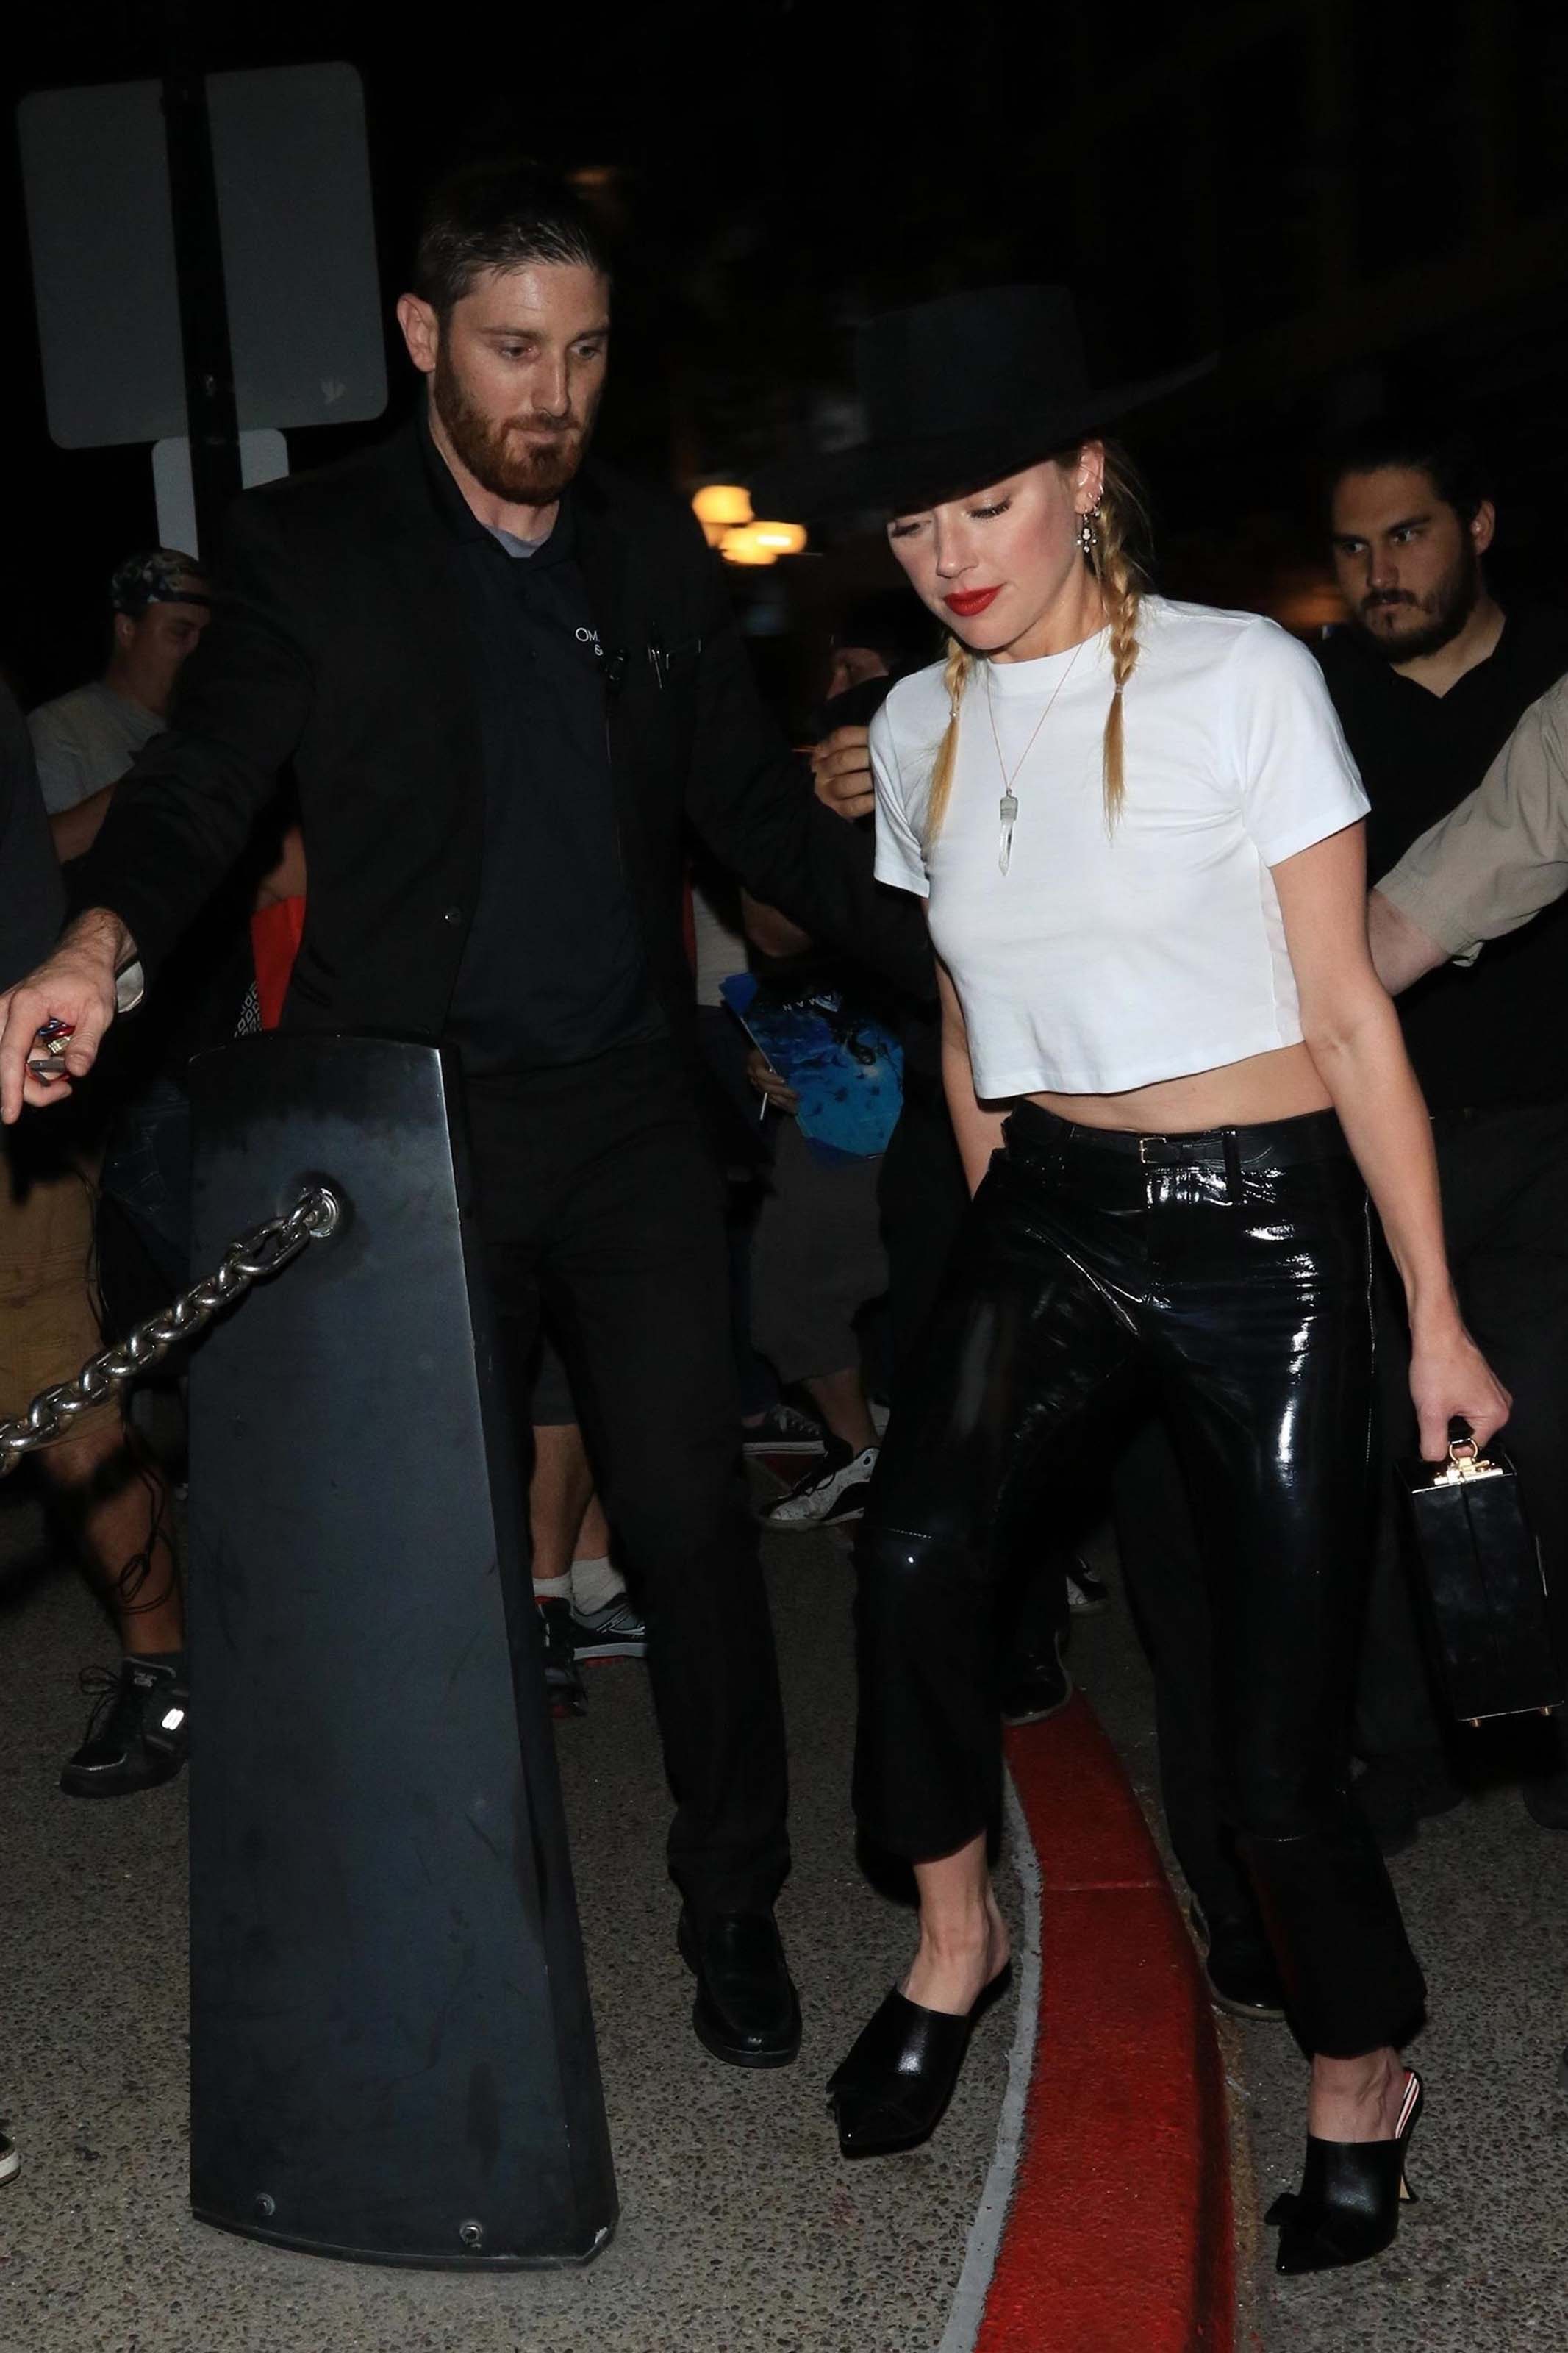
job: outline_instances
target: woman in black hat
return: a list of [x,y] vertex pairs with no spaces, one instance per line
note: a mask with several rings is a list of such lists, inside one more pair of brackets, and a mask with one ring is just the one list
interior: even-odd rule
[[1425,1995],[1381,1855],[1347,1797],[1346,1706],[1367,1535],[1370,1394],[1369,1190],[1407,1288],[1424,1452],[1440,1458],[1456,1413],[1486,1440],[1509,1403],[1461,1324],[1447,1272],[1429,1128],[1394,1017],[1365,950],[1361,786],[1311,656],[1265,618],[1170,603],[1148,594],[1136,554],[1142,512],[1133,475],[1100,428],[1161,385],[1097,396],[1087,385],[1068,297],[1022,286],[934,302],[871,324],[862,349],[870,443],[833,461],[817,496],[888,511],[893,553],[949,634],[947,659],[896,686],[871,731],[881,879],[926,896],[941,973],[945,1087],[975,1199],[889,1432],[858,1546],[861,1696],[855,1798],[863,1831],[914,1865],[921,1902],[920,1950],[830,2083],[844,2153],[871,2155],[922,2140],[946,2106],[975,2020],[1006,1980],[1006,1933],[989,1886],[985,1841],[998,1812],[1000,1756],[987,1604],[994,1530],[1022,1505],[1042,1514],[1086,1428],[1138,1387],[1154,1388],[1183,1444],[1216,1585],[1216,1680],[1232,1813],[1312,2070],[1303,2188],[1274,2206],[1283,2271],[1361,2261],[1392,2240],[1420,2084],[1396,2056]]

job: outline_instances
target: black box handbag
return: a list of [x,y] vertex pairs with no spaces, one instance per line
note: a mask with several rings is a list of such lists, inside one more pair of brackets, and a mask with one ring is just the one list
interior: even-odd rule
[[1564,1702],[1564,1680],[1556,1655],[1539,1546],[1523,1512],[1516,1471],[1501,1451],[1483,1460],[1464,1422],[1455,1422],[1446,1464],[1409,1463],[1401,1466],[1409,1498],[1422,1583],[1447,1696],[1455,1715],[1473,1725],[1489,1717],[1552,1710]]

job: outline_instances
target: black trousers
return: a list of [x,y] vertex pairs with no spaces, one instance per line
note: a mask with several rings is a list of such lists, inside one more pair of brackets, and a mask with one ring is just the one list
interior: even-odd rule
[[[1568,1105],[1546,1104],[1438,1114],[1434,1122],[1449,1261],[1467,1322],[1515,1400],[1501,1442],[1514,1455],[1547,1574],[1563,1656],[1568,1652]],[[1124,1580],[1153,1673],[1163,1803],[1173,1846],[1194,1894],[1210,1921],[1236,1915],[1248,1905],[1247,1891],[1222,1803],[1214,1700],[1213,1637],[1206,1565],[1182,1465],[1164,1422],[1155,1416],[1140,1430],[1116,1462],[1112,1504]],[[1380,1243],[1374,1249],[1376,1534],[1354,1705],[1354,1748],[1366,1758],[1406,1757],[1440,1745],[1448,1719],[1435,1685],[1419,1617],[1396,1464],[1416,1451],[1416,1427],[1408,1388],[1409,1334],[1396,1276]]]
[[889,1336],[894,1404],[921,1331],[940,1294],[947,1264],[965,1219],[970,1196],[941,1082],[906,1067],[902,1105],[879,1171],[879,1199],[889,1271]]
[[[1521,1493],[1541,1546],[1561,1654],[1568,1659],[1568,1103],[1439,1113],[1434,1118],[1447,1243],[1456,1288],[1468,1325],[1514,1402],[1500,1440],[1520,1470]],[[1395,1493],[1394,1463],[1416,1452],[1416,1427],[1408,1390],[1409,1342],[1402,1304],[1391,1269],[1383,1285],[1378,1336],[1386,1475],[1356,1709],[1356,1746],[1367,1757],[1397,1755],[1437,1743],[1446,1716],[1434,1689],[1413,1602],[1403,1506]]]
[[770,1907],[787,1872],[785,1743],[773,1643],[743,1473],[731,1330],[722,1178],[701,1137],[689,1080],[667,1045],[635,1045],[565,1070],[468,1082],[468,1109],[477,1207],[521,1447],[530,1445],[526,1404],[542,1309],[569,1367],[601,1493],[647,1618],[651,1686],[676,1811],[668,1848],[671,1874],[697,1915]]
[[[903,1103],[879,1174],[879,1198],[889,1272],[888,1320],[893,1409],[917,1361],[920,1338],[941,1297],[948,1266],[970,1209],[969,1189],[941,1081],[906,1066]],[[994,1597],[996,1654],[1005,1670],[1024,1671],[1033,1660],[1048,1658],[1068,1634],[1069,1610],[1065,1571],[1070,1561],[1074,1527],[1054,1529],[1050,1545],[1043,1545],[1027,1493],[1020,1493],[1010,1516],[994,1534],[998,1569]]]
[[1152,1674],[1161,1797],[1169,1839],[1187,1883],[1211,1930],[1226,1923],[1251,1925],[1256,1906],[1224,1797],[1215,1731],[1215,1637],[1209,1585],[1181,1459],[1162,1412],[1148,1414],[1117,1455],[1110,1483],[1112,1514],[1123,1588]]
[[1382,1858],[1346,1796],[1350,1686],[1368,1547],[1372,1351],[1366,1195],[1332,1114],[1192,1137],[1110,1140],[1026,1104],[1016,1110],[973,1208],[885,1443],[858,1546],[861,1693],[855,1802],[871,1841],[917,1862],[950,1853],[991,1826],[998,1805],[1000,1751],[989,1623],[996,1529],[1015,1491],[1055,1460],[1065,1484],[1088,1431],[1152,1388],[1179,1436],[1205,1525],[1215,1601],[1215,1685],[1226,1807],[1259,1897],[1301,2040],[1315,2052],[1348,2057],[1404,2037],[1425,1995]]

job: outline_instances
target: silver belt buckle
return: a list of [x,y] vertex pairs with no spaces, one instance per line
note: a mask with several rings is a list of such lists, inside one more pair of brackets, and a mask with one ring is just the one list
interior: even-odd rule
[[1147,1148],[1150,1145],[1163,1142],[1163,1137],[1143,1134],[1138,1138],[1138,1156],[1141,1164],[1145,1166],[1158,1165]]

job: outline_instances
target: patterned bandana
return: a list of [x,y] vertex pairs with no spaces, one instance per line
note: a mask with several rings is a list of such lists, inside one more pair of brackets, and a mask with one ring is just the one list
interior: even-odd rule
[[131,555],[121,564],[112,576],[110,594],[112,611],[139,618],[153,604],[178,602],[206,606],[212,601],[206,576],[194,558],[179,551],[160,548]]

